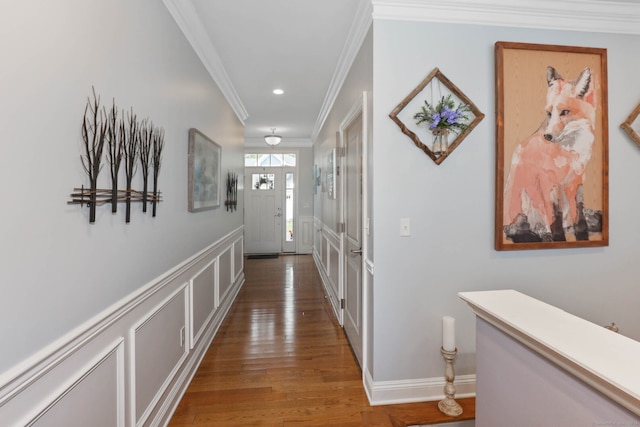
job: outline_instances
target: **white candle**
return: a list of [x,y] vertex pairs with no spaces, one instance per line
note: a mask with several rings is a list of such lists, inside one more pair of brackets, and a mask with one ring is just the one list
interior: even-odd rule
[[456,347],[455,342],[455,319],[450,316],[444,316],[442,319],[442,346],[445,351],[455,351]]

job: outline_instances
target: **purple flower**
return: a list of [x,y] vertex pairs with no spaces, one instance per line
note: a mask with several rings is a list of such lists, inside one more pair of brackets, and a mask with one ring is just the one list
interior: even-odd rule
[[470,110],[467,105],[459,104],[456,109],[455,102],[450,94],[444,97],[436,104],[431,104],[425,100],[424,105],[419,112],[414,115],[417,126],[426,123],[431,131],[435,129],[460,130],[464,130],[467,126],[464,120],[469,120],[465,113]]
[[445,119],[448,124],[455,124],[457,120],[461,115],[461,113],[456,110],[451,110],[448,106],[444,105],[444,111],[441,116]]
[[430,124],[429,128],[432,129],[433,129],[437,127],[441,120],[441,114],[439,113],[435,113],[432,117],[432,121]]

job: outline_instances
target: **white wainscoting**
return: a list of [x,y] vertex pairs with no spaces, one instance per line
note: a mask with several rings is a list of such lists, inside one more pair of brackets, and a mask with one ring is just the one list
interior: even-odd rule
[[[317,263],[322,264],[323,260],[322,259],[323,247],[322,240],[322,233],[323,225],[318,219],[314,218],[313,237],[313,255]],[[319,268],[320,270],[323,268]]]
[[158,426],[166,425],[244,281],[242,226],[112,306],[0,377],[0,425],[5,426],[62,426],[69,427],[100,426],[109,427]]
[[130,388],[133,392],[130,396],[131,407],[137,409],[131,413],[131,425],[140,426],[144,424],[188,355],[189,347],[185,345],[184,332],[187,321],[187,288],[185,284],[142,319],[130,331],[132,370],[130,378]]
[[312,253],[313,249],[314,233],[314,222],[313,217],[305,216],[298,217],[299,225],[297,230],[298,236],[297,240],[298,244],[297,253],[302,254],[308,254]]
[[334,310],[337,319],[342,325],[342,311],[340,307],[340,302],[342,298],[341,291],[341,276],[340,261],[341,257],[340,242],[340,236],[328,227],[322,225],[316,220],[316,230],[318,230],[315,236],[314,247],[314,260],[319,271],[325,290]]

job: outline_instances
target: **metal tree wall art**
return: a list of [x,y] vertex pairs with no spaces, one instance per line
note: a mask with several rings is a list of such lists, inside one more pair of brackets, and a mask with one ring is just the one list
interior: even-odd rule
[[143,212],[147,212],[148,181],[150,165],[150,158],[152,146],[153,134],[153,125],[145,119],[141,123],[138,130],[139,138],[139,144],[138,149],[142,174],[143,183],[142,198],[142,206]]
[[238,175],[232,172],[227,172],[226,189],[226,198],[225,205],[227,211],[235,211],[237,208],[237,197]]
[[[89,223],[95,223],[96,205],[111,203],[113,213],[117,213],[117,204],[123,201],[126,205],[126,223],[130,222],[131,202],[142,202],[144,213],[147,209],[147,203],[152,202],[153,214],[155,218],[157,203],[162,199],[158,187],[158,181],[164,144],[164,129],[155,127],[148,118],[139,122],[132,110],[125,115],[119,113],[114,101],[109,113],[100,104],[100,99],[93,88],[93,98],[87,100],[81,128],[84,152],[81,157],[82,165],[89,179],[89,188],[82,187],[74,189],[68,204],[89,205]],[[106,161],[109,165],[111,189],[98,189],[98,177],[102,167],[102,157],[106,145]],[[132,188],[133,179],[139,162],[143,173],[143,191],[137,191]],[[124,162],[126,190],[119,190],[118,183],[121,167]],[[151,167],[153,170],[153,191],[150,196],[148,189],[148,180]]]
[[112,213],[117,213],[118,193],[118,178],[120,167],[122,162],[124,146],[123,135],[118,125],[118,112],[114,101],[108,117],[107,139],[106,140],[108,149],[107,152],[107,160],[110,166],[111,184],[111,197]]
[[127,116],[126,139],[124,145],[124,150],[123,154],[125,163],[126,189],[125,210],[126,208],[126,223],[130,222],[131,199],[132,193],[132,181],[136,171],[139,140],[138,125],[135,113],[134,115],[132,110]]
[[152,216],[155,217],[156,215],[156,209],[157,203],[159,199],[158,184],[158,180],[161,164],[162,153],[164,146],[164,130],[161,128],[157,129],[153,136],[152,152],[153,170],[153,186],[152,209]]
[[90,216],[90,222],[95,222],[96,206],[95,195],[97,190],[97,180],[101,167],[102,153],[107,133],[108,124],[104,110],[100,108],[100,98],[96,96],[95,90],[93,90],[93,100],[88,100],[84,113],[82,127],[81,129],[85,152],[81,159],[84,169],[88,176],[90,185],[90,193],[95,196],[89,202]]

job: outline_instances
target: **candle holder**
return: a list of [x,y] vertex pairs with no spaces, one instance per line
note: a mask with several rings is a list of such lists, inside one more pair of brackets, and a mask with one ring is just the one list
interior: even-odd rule
[[438,403],[438,409],[443,413],[449,416],[456,417],[462,414],[463,410],[461,406],[455,401],[455,392],[456,390],[454,384],[455,375],[453,363],[457,353],[457,348],[452,351],[448,351],[441,347],[441,354],[442,354],[446,364],[445,369],[445,378],[446,382],[444,389],[445,398]]

